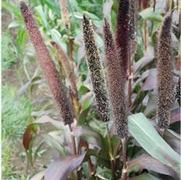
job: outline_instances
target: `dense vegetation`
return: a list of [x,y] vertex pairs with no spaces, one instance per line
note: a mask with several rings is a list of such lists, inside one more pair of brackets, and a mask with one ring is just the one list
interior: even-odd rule
[[180,59],[179,43],[180,34],[178,1],[112,0],[33,0],[24,2],[3,0],[2,5],[2,149],[2,167],[3,179],[11,180],[18,179],[46,180],[73,179],[106,179],[157,180],[162,179],[166,180],[179,179],[180,155]]

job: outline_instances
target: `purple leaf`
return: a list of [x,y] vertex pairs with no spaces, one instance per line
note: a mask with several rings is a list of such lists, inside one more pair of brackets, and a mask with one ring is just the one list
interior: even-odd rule
[[180,144],[181,140],[180,136],[176,133],[169,129],[167,129],[164,133],[164,137],[163,137],[168,144],[178,153],[181,154],[181,150],[180,147],[181,149]]
[[151,69],[149,72],[148,76],[142,86],[142,90],[144,91],[151,90],[155,89],[157,86],[157,73],[156,69]]
[[128,172],[137,171],[143,171],[141,170],[145,169],[156,172],[158,173],[167,175],[172,176],[174,177],[176,174],[171,168],[163,164],[159,161],[155,159],[148,155],[144,154],[145,155],[142,155],[135,159],[128,162]]
[[174,123],[180,121],[181,119],[180,120],[181,114],[181,108],[179,107],[174,109],[171,111],[171,123]]
[[153,47],[149,47],[147,51],[148,52],[145,52],[144,56],[134,64],[133,69],[134,73],[139,73],[139,71],[153,61],[154,57],[154,52]]
[[45,180],[51,180],[49,179],[56,180],[66,180],[69,174],[79,166],[80,166],[84,159],[85,155],[85,153],[81,155],[78,155],[68,156],[63,159],[60,159],[56,160],[50,164],[45,172]]

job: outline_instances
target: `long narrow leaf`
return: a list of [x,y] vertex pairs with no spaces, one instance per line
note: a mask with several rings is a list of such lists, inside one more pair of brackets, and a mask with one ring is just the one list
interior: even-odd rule
[[175,152],[162,138],[154,128],[153,126],[142,113],[137,113],[139,114],[132,115],[128,117],[128,122],[129,120],[128,127],[129,131],[131,134],[138,142],[150,155],[164,164],[170,167],[176,171],[178,172],[180,167],[180,159],[178,153]]

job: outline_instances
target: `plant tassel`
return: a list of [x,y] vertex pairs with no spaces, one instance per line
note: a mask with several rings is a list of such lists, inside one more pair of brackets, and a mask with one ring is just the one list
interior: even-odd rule
[[173,82],[173,68],[171,50],[171,24],[172,20],[171,13],[168,13],[165,17],[162,25],[161,28],[158,39],[158,46],[157,59],[158,57],[157,64],[157,69],[158,73],[157,77],[158,97],[157,119],[158,127],[161,129],[167,129],[170,123],[170,113],[174,97],[173,88],[174,87]]
[[109,106],[107,97],[107,93],[105,85],[104,75],[103,74],[103,70],[101,66],[100,60],[97,48],[95,42],[93,28],[91,24],[90,23],[89,19],[87,19],[84,15],[83,20],[83,30],[85,47],[86,51],[87,61],[89,69],[91,75],[91,79],[95,96],[98,111],[102,120],[104,121],[108,121],[109,119]]

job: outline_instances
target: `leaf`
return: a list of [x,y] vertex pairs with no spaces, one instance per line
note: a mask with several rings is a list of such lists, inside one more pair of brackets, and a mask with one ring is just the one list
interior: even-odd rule
[[142,90],[144,91],[156,89],[157,85],[157,70],[155,69],[150,69],[149,72],[148,76],[144,82],[142,86]]
[[33,176],[30,180],[42,180],[45,174],[45,171],[42,171]]
[[133,68],[135,73],[139,73],[139,71],[153,61],[154,57],[154,51],[153,47],[150,46],[150,48],[149,46],[143,57],[134,64]]
[[143,19],[148,20],[156,21],[161,22],[163,18],[160,14],[161,13],[155,12],[152,10],[154,9],[150,7],[148,8],[147,8],[140,12],[139,14]]
[[51,180],[49,179],[56,180],[65,180],[67,179],[69,174],[78,167],[80,166],[84,159],[85,155],[85,153],[81,155],[79,155],[69,156],[63,159],[59,159],[55,161],[50,164],[45,172],[45,180]]
[[98,168],[96,170],[96,177],[98,177],[98,179],[105,180],[112,179],[112,174],[111,170],[105,167],[102,167],[98,166]]
[[181,140],[180,136],[176,133],[169,129],[167,129],[164,133],[164,137],[163,137],[168,144],[178,153],[181,154],[181,148],[180,146]]
[[144,111],[145,116],[149,117],[153,115],[154,114],[155,116],[156,106],[156,99],[157,101],[156,96],[154,93],[150,93],[149,96],[148,103],[147,101],[146,109]]
[[17,33],[16,38],[16,44],[20,47],[22,47],[24,45],[26,38],[26,32],[24,28],[20,28]]
[[[49,32],[51,35],[52,40],[54,41],[62,47],[61,40],[61,34],[55,29],[51,29]],[[63,45],[63,47],[64,47],[64,46]]]
[[54,11],[59,17],[60,13],[59,4],[58,5],[57,1],[47,0],[43,0],[42,2],[47,5],[51,10],[52,8],[53,13]]
[[47,18],[42,6],[40,4],[39,6],[35,7],[36,12],[37,12],[41,19],[43,25],[48,31],[49,27],[48,22],[47,23]]
[[148,171],[153,171],[158,173],[168,175],[174,177],[175,177],[175,172],[169,167],[161,163],[157,160],[148,155],[144,154],[145,155],[142,155],[133,160],[129,161],[128,162],[128,171],[129,173],[135,171],[133,172],[141,171],[145,169],[150,170]]
[[79,89],[78,92],[80,96],[81,96],[91,91],[90,90],[90,89],[86,86],[83,84],[82,84]]
[[180,107],[173,109],[171,112],[171,123],[175,123],[176,122],[181,121],[181,117],[180,119],[181,115],[181,107]]
[[138,142],[150,155],[164,164],[172,168],[173,170],[178,171],[179,171],[180,167],[179,155],[165,142],[154,128],[152,125],[142,113],[137,113],[139,114],[132,115],[128,117],[128,121],[129,121],[128,125],[129,131],[131,134]]
[[10,2],[6,1],[2,1],[2,8],[3,8],[9,11],[9,13],[14,15],[17,19],[21,19],[22,17],[19,9],[15,3]]
[[80,137],[88,142],[90,143],[88,144],[91,144],[97,147],[101,147],[101,138],[100,134],[97,133],[87,126],[80,126],[73,129],[73,135],[77,137]]
[[111,0],[107,0],[103,5],[103,11],[104,17],[108,17],[106,16],[110,15],[111,10],[113,3],[113,1]]
[[49,134],[44,136],[45,142],[51,147],[53,148],[51,149],[56,149],[60,154],[64,156],[66,155],[66,151],[62,142],[61,144],[59,140],[60,138],[61,137],[57,135],[56,132],[52,132],[50,133]]
[[31,143],[33,139],[33,135],[37,133],[37,124],[29,124],[25,130],[24,134],[23,135],[23,145],[26,151],[29,150],[30,144]]
[[20,22],[13,20],[15,21],[13,21],[8,25],[8,29],[15,28],[19,27],[21,25]]
[[63,121],[58,121],[53,119],[46,115],[43,116],[39,118],[39,119],[34,122],[42,124],[46,123],[49,123],[53,125],[55,127],[59,129],[64,129],[64,125]]
[[161,180],[161,179],[154,176],[150,174],[146,173],[143,174],[129,179],[132,180]]

